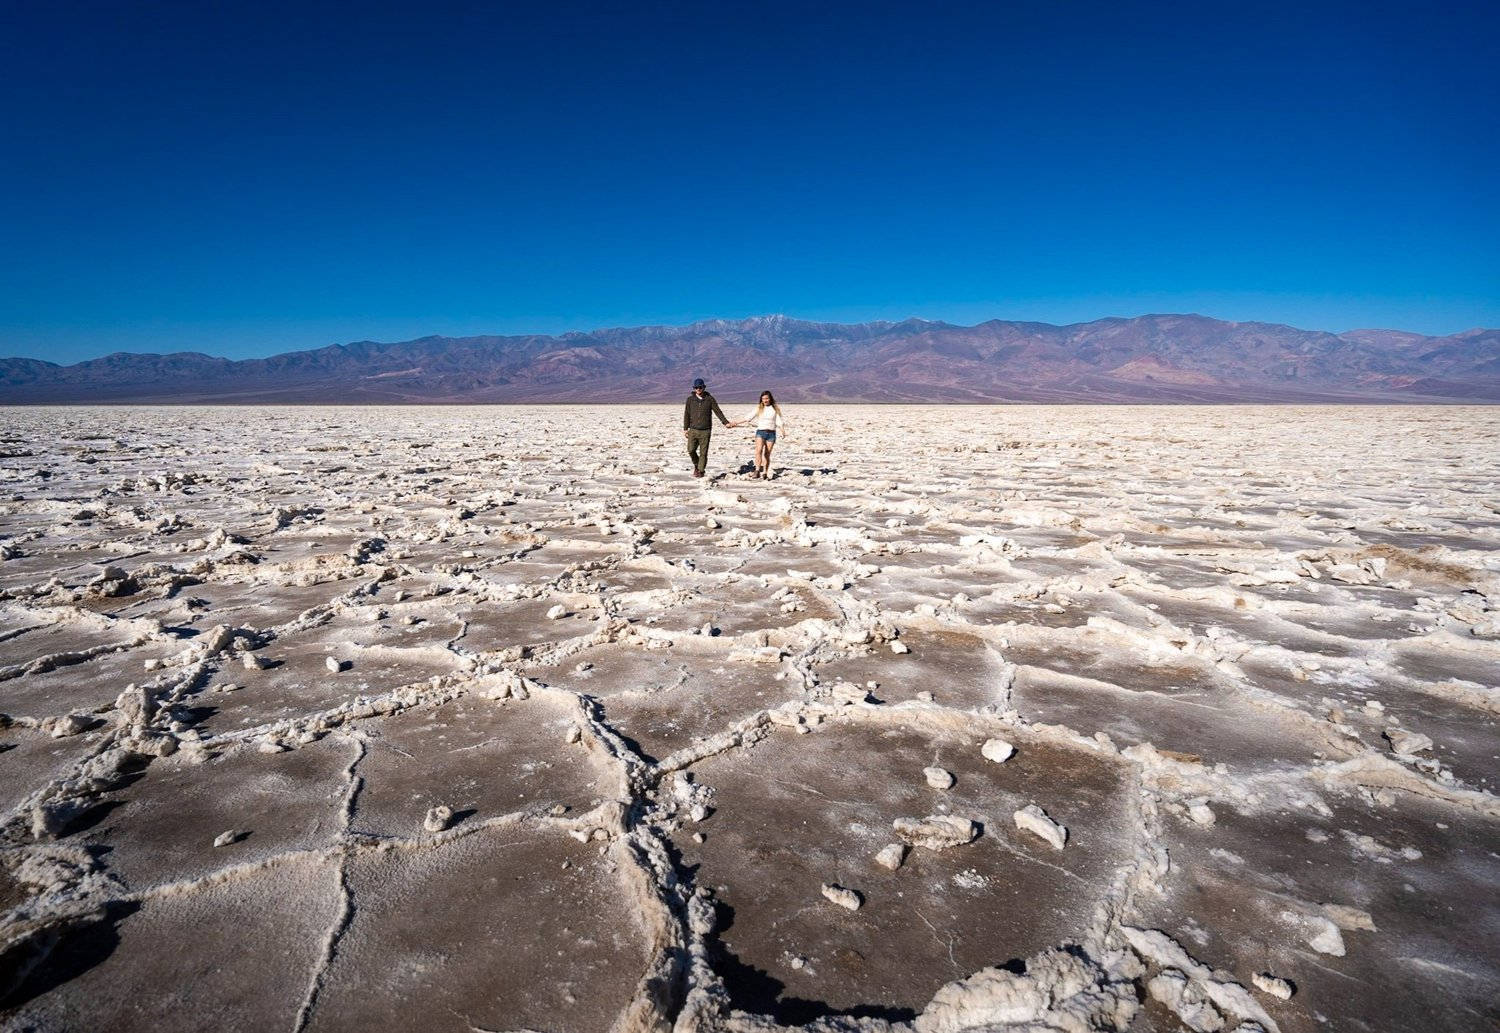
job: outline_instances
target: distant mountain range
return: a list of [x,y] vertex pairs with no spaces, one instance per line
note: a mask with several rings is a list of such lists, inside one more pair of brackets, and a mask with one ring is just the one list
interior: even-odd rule
[[686,395],[692,377],[703,376],[720,399],[747,399],[766,387],[786,401],[945,402],[1500,402],[1500,330],[1478,329],[1440,338],[1389,330],[1358,330],[1337,334],[1264,323],[1222,321],[1195,315],[1150,315],[1066,325],[995,320],[968,327],[921,320],[843,324],[809,322],[777,315],[740,320],[710,320],[683,327],[644,327],[547,336],[428,337],[401,343],[360,342],[237,362],[198,353],[152,354],[118,353],[68,366],[24,358],[0,359],[0,403],[417,403],[677,401]]

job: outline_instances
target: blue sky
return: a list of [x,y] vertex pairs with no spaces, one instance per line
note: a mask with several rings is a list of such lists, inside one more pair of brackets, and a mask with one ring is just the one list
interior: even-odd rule
[[119,350],[259,355],[361,339],[400,340],[431,333],[544,332],[770,313],[851,321],[916,315],[968,323],[996,317],[1068,322],[1153,311],[1185,311],[1335,330],[1378,325],[1440,334],[1500,322],[1500,19],[1493,4],[1100,4],[1057,1],[1026,4],[621,4],[11,3],[0,14],[0,353],[70,361]]

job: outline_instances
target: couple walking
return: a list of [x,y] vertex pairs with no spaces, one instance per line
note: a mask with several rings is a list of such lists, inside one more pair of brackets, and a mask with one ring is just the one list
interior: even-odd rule
[[764,480],[770,476],[771,453],[779,434],[785,427],[781,411],[770,391],[762,391],[755,412],[743,420],[732,422],[725,417],[713,396],[707,392],[705,382],[700,378],[694,381],[684,409],[683,428],[695,477],[704,477],[712,428],[712,416],[716,415],[725,426],[732,428],[753,424],[755,428],[755,476]]

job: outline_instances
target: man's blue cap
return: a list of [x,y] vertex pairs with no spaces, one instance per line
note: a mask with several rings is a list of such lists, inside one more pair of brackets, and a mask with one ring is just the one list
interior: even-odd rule
[[693,381],[692,388],[695,389],[707,387],[704,381],[704,379],[698,378]]

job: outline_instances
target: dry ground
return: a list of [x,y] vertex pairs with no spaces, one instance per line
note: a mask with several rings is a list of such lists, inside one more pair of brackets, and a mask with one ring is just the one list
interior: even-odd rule
[[[690,478],[674,406],[365,409],[0,409],[0,1013],[9,1028],[44,1030],[756,1030],[804,1024],[840,1029],[1429,1031],[1500,1029],[1500,409],[1482,408],[793,407],[771,482],[744,477],[748,432],[717,432],[709,482]],[[894,871],[875,862],[903,818],[973,821],[971,843],[910,849]],[[1059,849],[1015,819],[1032,805],[1067,830]],[[854,891],[855,911],[824,897],[825,883]],[[980,750],[992,738],[1015,747],[1002,763]]]

